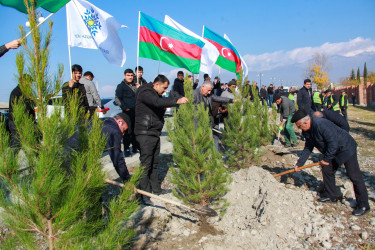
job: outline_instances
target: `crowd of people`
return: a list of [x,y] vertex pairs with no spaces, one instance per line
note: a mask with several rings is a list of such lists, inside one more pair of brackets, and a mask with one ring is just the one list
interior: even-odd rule
[[[143,69],[140,65],[133,70],[128,68],[124,72],[124,78],[117,86],[115,93],[115,102],[123,111],[112,118],[106,118],[103,123],[102,132],[107,138],[106,148],[117,172],[124,182],[131,178],[124,158],[131,155],[130,148],[131,143],[133,153],[140,152],[140,163],[143,168],[143,173],[140,179],[139,188],[157,195],[164,193],[158,180],[158,159],[160,151],[160,137],[164,124],[164,115],[167,107],[175,107],[191,102],[195,104],[203,103],[210,117],[216,149],[219,143],[217,128],[219,121],[228,113],[227,104],[233,102],[238,87],[235,79],[222,85],[219,77],[215,77],[213,82],[209,75],[205,73],[203,83],[199,85],[199,80],[189,74],[189,83],[193,83],[193,101],[185,97],[184,84],[184,73],[179,71],[171,89],[171,94],[166,98],[162,97],[170,85],[168,78],[163,75],[159,75],[149,84],[143,77]],[[315,146],[322,154],[321,164],[323,173],[324,190],[318,202],[337,202],[338,196],[335,186],[335,172],[343,163],[350,179],[353,183],[357,202],[353,215],[361,216],[370,210],[366,188],[359,167],[357,157],[357,144],[349,132],[349,126],[347,119],[348,97],[344,91],[339,98],[329,89],[323,92],[312,91],[311,80],[305,79],[302,89],[284,92],[283,87],[276,88],[271,83],[267,88],[264,84],[260,89],[254,81],[246,97],[255,102],[257,95],[262,104],[277,107],[280,113],[279,131],[284,131],[285,145],[291,147],[297,144],[298,140],[293,128],[293,122],[303,131],[301,139],[305,141],[305,146],[300,157],[295,166],[296,171],[304,164]],[[63,100],[67,106],[67,99],[71,94],[78,93],[80,100],[78,104],[91,117],[97,108],[104,109],[96,88],[92,81],[95,76],[89,70],[82,75],[83,70],[80,65],[74,64],[71,69],[72,77],[62,88]],[[12,120],[13,105],[16,99],[23,98],[27,104],[19,85],[12,91],[9,102],[10,106],[11,146],[18,147],[17,130]],[[0,57],[10,49],[18,48],[21,41],[17,40],[0,47]],[[142,202],[147,205],[152,205],[152,201],[146,196],[142,196]],[[34,107],[30,104],[27,108],[31,116],[35,116]],[[73,143],[67,147],[74,147]],[[123,153],[121,142],[124,146]]]

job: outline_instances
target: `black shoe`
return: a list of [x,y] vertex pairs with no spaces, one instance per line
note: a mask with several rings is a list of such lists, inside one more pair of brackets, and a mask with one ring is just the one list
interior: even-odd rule
[[131,157],[131,154],[129,149],[125,150],[124,151],[124,157]]
[[361,216],[369,212],[370,210],[370,208],[368,207],[357,207],[352,213],[352,215],[357,216]]
[[317,200],[318,202],[325,203],[335,203],[339,200],[337,198],[321,197],[318,199]]
[[154,206],[154,204],[149,197],[144,197],[142,200],[142,204],[146,206]]

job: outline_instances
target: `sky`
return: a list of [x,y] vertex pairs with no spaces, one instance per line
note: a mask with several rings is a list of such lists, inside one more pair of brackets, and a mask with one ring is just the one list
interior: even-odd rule
[[[194,32],[201,35],[203,24],[220,35],[226,34],[247,63],[250,71],[249,80],[259,80],[259,75],[263,76],[263,82],[278,80],[285,82],[298,81],[294,84],[302,85],[303,79],[302,75],[292,77],[295,72],[289,72],[290,78],[284,74],[282,79],[276,75],[268,75],[261,72],[295,63],[305,64],[317,52],[323,52],[330,56],[338,55],[349,57],[366,52],[375,53],[375,0],[329,0],[263,0],[223,1],[219,0],[161,1],[144,0],[132,1],[105,0],[89,0],[92,4],[114,16],[119,23],[129,27],[119,29],[119,34],[125,50],[127,58],[125,64],[122,68],[108,63],[99,50],[84,49],[75,47],[71,48],[72,64],[79,64],[83,67],[83,71],[92,71],[95,76],[94,82],[98,82],[100,97],[113,97],[116,87],[123,80],[123,73],[126,68],[135,69],[137,60],[138,14],[141,11],[163,22],[165,14]],[[70,76],[67,40],[66,11],[64,6],[49,19],[54,21],[52,46],[51,47],[49,73],[56,73],[59,62],[64,65],[64,80],[68,81]],[[0,45],[20,37],[18,25],[24,25],[27,20],[27,15],[5,6],[0,6],[1,34]],[[17,51],[12,50],[0,58],[0,102],[7,102],[11,91],[17,84],[14,76],[17,72],[16,67],[15,56]],[[164,74],[173,82],[179,69],[170,66],[150,59],[140,58],[139,63],[144,69],[144,78],[148,81],[152,81],[158,73]],[[216,67],[212,77],[220,75],[222,82],[227,82],[236,75]],[[41,9],[42,14],[45,18],[49,13]],[[203,79],[203,72],[194,76]],[[46,28],[47,24],[42,24],[41,28]]]

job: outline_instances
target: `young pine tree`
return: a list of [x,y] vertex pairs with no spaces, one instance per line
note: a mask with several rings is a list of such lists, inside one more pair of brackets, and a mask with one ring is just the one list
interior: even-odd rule
[[[90,121],[92,129],[87,129],[87,122],[82,110],[77,107],[78,100],[76,95],[72,95],[68,102],[70,108],[65,110],[63,114],[61,108],[47,118],[46,105],[50,97],[56,95],[60,90],[63,70],[60,66],[58,75],[53,78],[47,73],[52,24],[50,21],[48,32],[43,36],[37,27],[35,9],[28,7],[32,41],[23,40],[24,51],[20,51],[17,56],[18,81],[24,96],[28,99],[34,101],[37,111],[37,121],[26,114],[24,100],[20,99],[14,102],[14,122],[17,129],[20,147],[25,156],[17,158],[17,150],[9,146],[9,134],[0,123],[0,176],[6,188],[1,188],[0,203],[3,210],[2,219],[13,232],[2,243],[2,248],[9,249],[19,248],[34,249],[46,248],[51,249],[89,249],[93,248],[106,249],[129,247],[134,233],[127,225],[130,215],[138,208],[138,203],[132,199],[134,185],[139,176],[139,172],[135,173],[118,198],[109,202],[106,214],[102,215],[102,204],[100,200],[103,191],[106,187],[100,159],[105,145],[105,139],[101,133],[101,123],[96,116]],[[67,151],[65,146],[68,139],[78,131],[79,149]],[[21,26],[21,35],[26,36]]]
[[[228,107],[228,116],[225,120],[225,128],[222,141],[225,145],[227,158],[227,164],[234,169],[250,167],[252,161],[257,160],[261,152],[257,148],[263,144],[269,143],[273,135],[273,125],[269,124],[269,118],[268,107],[261,104],[258,96],[254,94],[254,102],[251,102],[248,96],[250,85],[242,84],[236,94],[236,101]],[[252,93],[256,93],[256,89],[253,85]]]
[[196,107],[193,102],[193,93],[191,84],[185,84],[185,95],[189,100],[189,104],[180,105],[178,111],[173,114],[173,123],[168,121],[167,126],[169,137],[173,144],[173,159],[178,167],[170,169],[172,174],[170,179],[176,186],[173,192],[175,196],[189,204],[198,204],[202,205],[211,204],[219,206],[223,202],[222,197],[225,193],[230,180],[229,174],[224,167],[221,154],[215,150],[209,116],[202,103]]

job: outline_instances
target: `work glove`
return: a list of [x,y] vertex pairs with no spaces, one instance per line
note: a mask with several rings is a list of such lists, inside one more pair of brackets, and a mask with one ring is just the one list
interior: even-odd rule
[[283,126],[279,126],[278,129],[279,131],[283,131]]

